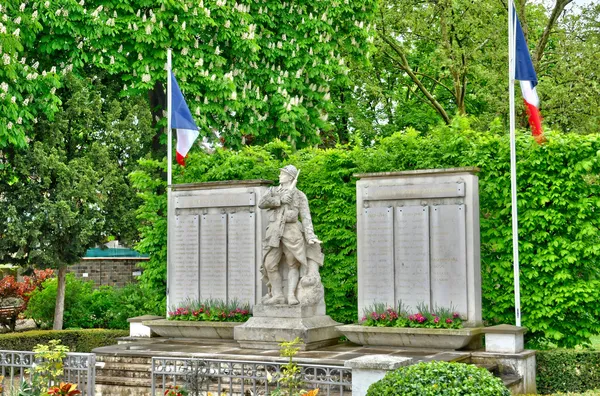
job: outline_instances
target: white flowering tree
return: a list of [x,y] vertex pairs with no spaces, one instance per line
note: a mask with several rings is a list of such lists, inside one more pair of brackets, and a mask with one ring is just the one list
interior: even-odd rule
[[64,0],[44,1],[34,0],[31,6],[37,10],[44,30],[38,37],[38,51],[48,55],[48,62],[59,60],[63,69],[79,71],[88,65],[104,68],[122,80],[124,94],[128,95],[149,94],[156,122],[161,117],[164,106],[164,93],[166,48],[174,49],[173,68],[198,124],[208,139],[220,138],[227,147],[237,148],[244,144],[261,143],[277,138],[291,141],[299,147],[320,142],[319,133],[331,128],[329,114],[333,109],[331,93],[336,87],[347,83],[348,62],[366,56],[375,2],[368,0],[345,0],[304,2],[264,0],[151,1],[147,0]]
[[43,70],[36,58],[28,58],[26,48],[35,45],[36,35],[42,28],[31,5],[24,2],[8,0],[0,2],[0,170],[4,168],[5,157],[2,151],[15,147],[20,148],[25,147],[29,130],[41,114],[51,117],[60,102],[55,93],[59,80],[54,70]]

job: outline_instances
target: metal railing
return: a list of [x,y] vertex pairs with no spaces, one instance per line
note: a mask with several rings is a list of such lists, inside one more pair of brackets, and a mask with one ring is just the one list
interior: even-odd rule
[[[4,389],[11,390],[15,390],[19,388],[23,382],[31,383],[31,378],[30,369],[41,361],[35,357],[35,352],[23,351],[14,351],[0,350],[0,374],[4,379],[2,383]],[[81,391],[83,396],[94,396],[95,380],[95,354],[87,353],[67,353],[67,357],[63,361],[63,368],[64,372],[59,381],[77,384],[77,389]]]
[[[277,378],[281,375],[283,363],[271,362],[241,361],[213,359],[152,357],[152,381],[151,396],[162,396],[170,386],[182,386],[189,392],[190,396],[206,395],[210,392],[219,396],[226,395],[230,396],[237,395],[268,395],[277,388]],[[319,387],[319,395],[338,396],[351,396],[351,369],[346,367],[320,365],[298,364],[300,370],[299,378],[302,382],[301,389],[311,390]]]

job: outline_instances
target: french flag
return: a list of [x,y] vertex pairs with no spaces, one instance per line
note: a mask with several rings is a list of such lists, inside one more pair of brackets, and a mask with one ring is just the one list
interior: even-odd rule
[[171,127],[177,130],[177,135],[176,160],[180,165],[185,166],[185,159],[194,142],[199,135],[199,130],[193,119],[190,111],[187,105],[174,75],[171,71],[170,71],[172,91]]
[[539,109],[539,98],[536,91],[536,86],[538,82],[536,73],[534,69],[522,28],[515,10],[514,12],[515,30],[516,31],[515,44],[516,61],[515,70],[515,79],[519,80],[521,90],[527,110],[529,118],[529,123],[532,130],[532,135],[536,137],[541,137],[543,133],[541,122],[541,115]]

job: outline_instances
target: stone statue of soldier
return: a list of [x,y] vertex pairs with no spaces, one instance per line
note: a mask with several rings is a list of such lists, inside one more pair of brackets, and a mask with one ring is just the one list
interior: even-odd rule
[[[263,263],[261,268],[262,276],[268,280],[269,292],[263,299],[262,304],[267,305],[287,304],[291,305],[316,303],[323,297],[323,289],[318,271],[319,267],[323,264],[323,257],[320,246],[321,242],[314,233],[308,202],[305,194],[296,188],[297,180],[300,172],[292,164],[280,169],[279,180],[281,184],[277,187],[271,187],[258,203],[260,208],[268,211],[269,221],[263,245]],[[287,297],[283,292],[283,281],[280,271],[280,264],[288,267]],[[301,294],[300,300],[297,293]]]

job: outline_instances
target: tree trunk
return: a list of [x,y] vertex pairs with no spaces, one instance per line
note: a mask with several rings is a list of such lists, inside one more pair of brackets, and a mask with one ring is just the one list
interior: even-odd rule
[[56,298],[54,319],[53,330],[62,330],[63,326],[64,306],[65,299],[66,277],[66,266],[60,266],[58,272],[58,279],[57,294]]
[[548,42],[551,32],[558,20],[565,7],[574,0],[556,0],[555,4],[550,17],[547,23],[541,38],[536,47],[532,61],[534,65],[535,70],[538,71],[538,66],[543,56],[545,48]]

